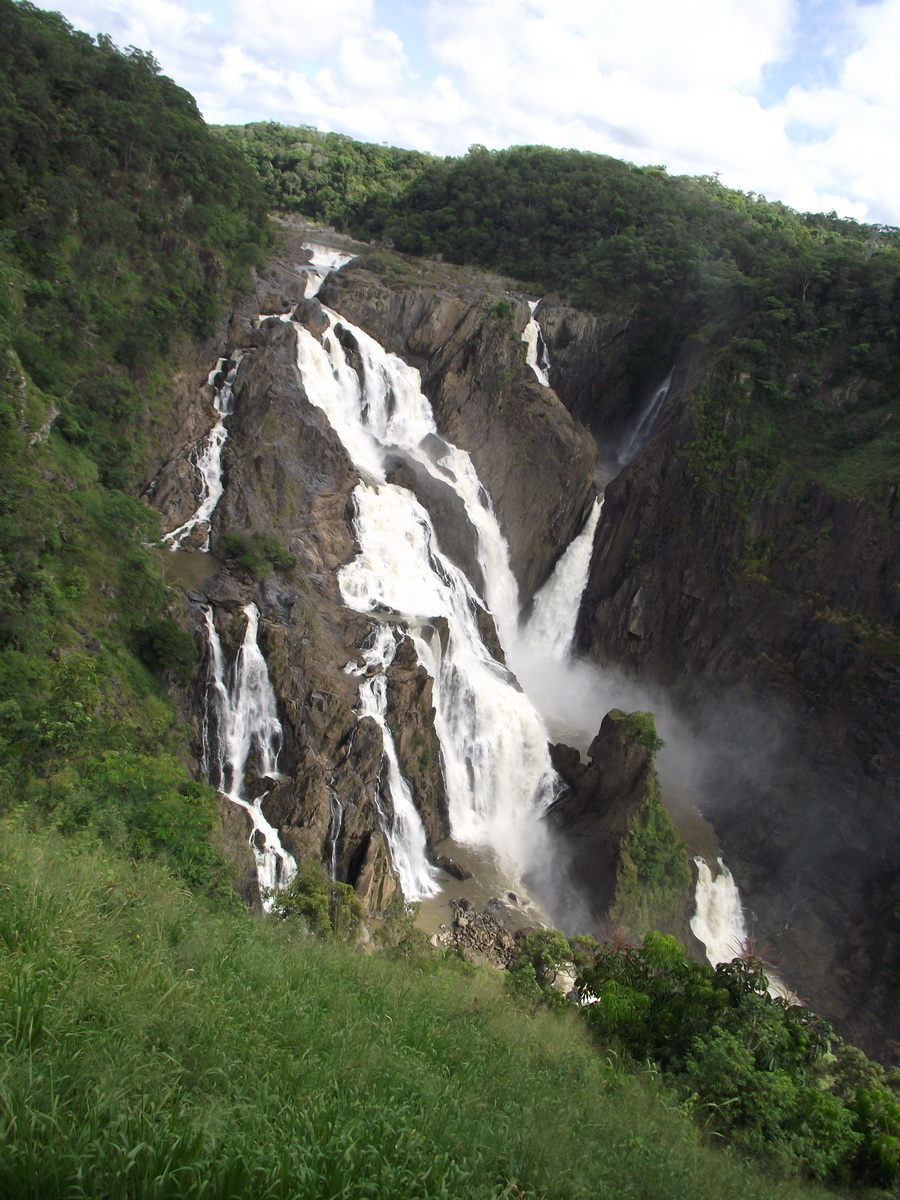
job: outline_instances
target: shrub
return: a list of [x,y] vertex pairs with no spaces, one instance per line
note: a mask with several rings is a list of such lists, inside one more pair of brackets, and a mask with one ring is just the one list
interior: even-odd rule
[[272,571],[289,572],[296,564],[296,558],[273,537],[265,535],[244,535],[230,531],[224,535],[223,544],[226,555],[236,559],[239,567],[254,579],[260,579]]
[[274,894],[272,912],[283,920],[301,920],[314,933],[322,937],[349,940],[357,931],[364,916],[364,908],[353,888],[349,885],[332,880],[318,862],[311,860],[301,864],[296,875],[289,885]]
[[148,623],[137,635],[137,654],[151,670],[159,674],[171,672],[178,683],[184,686],[189,682],[196,657],[196,647],[190,634],[180,629],[170,618],[162,617]]

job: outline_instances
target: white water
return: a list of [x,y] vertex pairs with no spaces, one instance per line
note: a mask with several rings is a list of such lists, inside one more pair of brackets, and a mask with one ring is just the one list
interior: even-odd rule
[[389,625],[379,624],[374,628],[372,645],[362,651],[362,663],[350,672],[365,677],[359,688],[359,717],[370,716],[381,728],[387,771],[388,792],[393,808],[393,821],[385,820],[384,832],[388,841],[393,865],[399,878],[403,895],[407,900],[419,900],[436,894],[440,890],[436,880],[437,873],[427,862],[425,832],[415,807],[410,787],[402,775],[393,736],[387,724],[387,668],[394,659],[398,643],[397,636]]
[[535,704],[552,738],[586,751],[597,732],[601,720],[611,705],[599,683],[600,667],[572,658],[571,653],[580,601],[587,580],[594,538],[602,507],[602,498],[596,501],[584,526],[558,561],[553,573],[536,597],[530,617],[509,649],[507,659],[517,678]]
[[745,951],[748,934],[739,892],[732,875],[721,859],[717,860],[718,869],[715,879],[705,859],[697,855],[694,860],[699,872],[695,894],[696,912],[690,923],[691,930],[704,946],[708,960],[713,966],[723,962],[730,962]]
[[356,256],[341,251],[314,243],[304,244],[304,249],[312,251],[312,255],[309,266],[304,297],[309,298],[316,296],[327,275],[352,260]]
[[331,879],[337,881],[338,852],[340,835],[343,826],[344,810],[334,788],[329,786],[329,799],[330,815],[328,839],[329,867]]
[[[493,850],[515,882],[541,854],[547,837],[539,818],[559,786],[549,760],[546,729],[530,702],[484,644],[475,617],[486,604],[495,617],[501,642],[510,646],[516,635],[519,597],[495,514],[468,455],[438,436],[428,400],[421,394],[419,373],[385,351],[365,333],[325,309],[331,323],[321,345],[308,331],[298,326],[298,363],[309,399],[323,409],[364,479],[354,492],[359,556],[338,573],[342,594],[347,605],[361,612],[389,612],[412,636],[420,661],[434,678],[435,726],[440,742],[453,838]],[[457,492],[476,531],[479,559],[485,582],[485,599],[479,597],[462,571],[441,552],[429,514],[408,490],[385,482],[385,455],[397,449]],[[413,845],[411,820],[402,836],[412,875],[421,880],[425,876],[424,837]],[[335,330],[339,324],[356,340],[361,365],[361,378],[348,364]]]
[[522,633],[522,640],[528,648],[562,662],[568,658],[574,637],[580,599],[587,581],[594,538],[602,509],[603,497],[597,499],[580,533],[574,538],[558,561],[553,573],[535,599],[531,615]]
[[257,643],[259,612],[252,602],[243,608],[247,621],[244,639],[229,673],[210,607],[205,612],[211,660],[211,675],[204,733],[204,765],[212,781],[227,798],[247,811],[253,823],[250,844],[256,858],[259,884],[264,893],[286,885],[296,872],[296,862],[281,845],[277,831],[264,816],[261,806],[264,795],[248,800],[243,795],[248,768],[252,765],[259,779],[278,779],[277,761],[283,737],[276,702],[264,659]]
[[628,465],[647,441],[652,433],[657,416],[665,401],[671,384],[672,374],[670,373],[654,392],[643,409],[626,443],[618,451],[618,462],[623,465]]
[[538,301],[528,301],[531,317],[523,332],[521,340],[526,343],[526,364],[531,367],[540,383],[544,386],[549,387],[549,360],[539,325],[534,315]]
[[[232,360],[233,364],[222,383],[215,391],[213,406],[217,415],[217,420],[201,448],[197,450],[193,463],[200,477],[199,506],[191,517],[182,525],[165,535],[162,540],[173,551],[181,549],[184,541],[202,522],[208,526],[205,544],[200,549],[208,554],[210,546],[210,535],[209,522],[224,490],[221,465],[222,449],[228,435],[224,419],[233,412],[233,388],[243,353],[239,349]],[[212,387],[216,378],[229,360],[220,359],[208,376],[208,382]]]

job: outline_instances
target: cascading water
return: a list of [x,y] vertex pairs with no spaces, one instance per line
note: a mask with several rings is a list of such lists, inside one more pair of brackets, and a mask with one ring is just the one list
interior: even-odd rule
[[225,420],[233,411],[233,389],[243,353],[239,349],[231,360],[220,359],[208,378],[208,383],[215,388],[213,405],[218,418],[201,448],[197,450],[193,463],[200,477],[199,506],[191,517],[176,529],[164,535],[163,540],[173,551],[181,549],[185,540],[200,524],[207,523],[206,539],[201,551],[208,554],[210,546],[210,520],[224,490],[221,465],[222,449],[228,436]]
[[[538,818],[557,793],[558,782],[549,760],[546,729],[529,701],[484,643],[477,618],[486,606],[495,617],[501,644],[511,645],[516,633],[519,597],[496,516],[468,455],[438,436],[429,403],[421,392],[418,372],[384,350],[366,334],[324,308],[329,324],[321,343],[298,325],[298,364],[309,399],[323,409],[364,480],[354,491],[359,556],[338,574],[344,602],[360,612],[385,612],[412,637],[419,659],[435,680],[436,731],[439,737],[453,836],[459,841],[491,848],[515,881],[540,853],[546,834]],[[385,482],[387,454],[403,454],[438,481],[455,489],[475,530],[486,595],[483,601],[461,570],[440,549],[429,514],[407,489]],[[352,345],[359,373],[349,364],[341,341]]]
[[304,296],[308,298],[315,297],[326,277],[333,271],[351,261],[354,255],[315,243],[309,243],[303,247],[311,252],[308,274]]
[[594,539],[602,508],[602,498],[596,501],[582,529],[560,558],[550,578],[535,598],[531,615],[508,650],[507,659],[518,680],[532,698],[553,738],[586,751],[607,708],[598,702],[604,690],[597,687],[598,666],[573,659],[570,653],[582,594],[586,585]]
[[333,786],[328,786],[330,814],[328,840],[328,855],[331,880],[337,880],[338,852],[340,835],[343,826],[344,810],[339,798]]
[[254,825],[250,843],[256,858],[259,883],[264,894],[289,883],[296,872],[296,862],[281,845],[277,831],[263,815],[261,804],[268,792],[249,800],[244,795],[247,771],[252,766],[258,779],[278,779],[277,762],[282,736],[276,701],[264,659],[257,642],[259,614],[253,603],[242,608],[248,624],[229,676],[221,643],[210,608],[204,609],[210,653],[210,675],[204,732],[204,765],[211,781],[227,798],[247,811]]
[[363,677],[359,690],[359,716],[373,718],[381,730],[386,763],[388,792],[393,808],[393,821],[388,820],[381,805],[380,810],[393,864],[399,878],[403,895],[408,899],[421,899],[437,893],[436,872],[427,861],[425,832],[415,806],[409,785],[402,775],[393,736],[387,724],[387,668],[394,659],[398,643],[397,633],[388,625],[380,624],[374,628],[371,646],[362,652],[362,665],[350,668],[350,672]]
[[549,387],[549,358],[539,325],[534,315],[538,301],[528,301],[531,317],[522,334],[522,341],[526,343],[526,364],[531,367],[540,383],[544,386]]
[[548,657],[562,661],[568,657],[574,636],[580,598],[586,584],[595,533],[602,509],[603,499],[598,497],[582,530],[573,540],[560,558],[550,578],[535,598],[531,615],[523,631],[521,640],[532,650],[540,651]]
[[[714,966],[722,962],[729,962],[747,952],[749,945],[748,933],[739,891],[731,873],[720,858],[717,859],[718,870],[715,879],[704,857],[696,856],[694,860],[697,867],[698,877],[695,895],[696,912],[690,923],[691,930],[704,946],[708,961]],[[796,996],[771,968],[766,968],[766,977],[770,996],[784,999],[791,1003],[798,1003]]]
[[714,966],[721,962],[729,962],[744,951],[747,940],[747,930],[739,892],[732,875],[721,859],[717,860],[718,868],[715,879],[705,859],[698,856],[694,860],[698,873],[695,896],[696,912],[690,923],[692,932],[704,946],[708,960]]
[[627,465],[643,447],[653,432],[657,417],[660,412],[668,394],[672,378],[671,372],[654,392],[642,411],[627,441],[618,451],[617,459],[620,464]]

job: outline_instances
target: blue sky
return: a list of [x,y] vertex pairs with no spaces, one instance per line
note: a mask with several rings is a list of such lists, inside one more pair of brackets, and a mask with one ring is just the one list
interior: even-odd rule
[[593,150],[690,174],[719,173],[724,183],[808,210],[837,212],[863,220],[900,224],[900,168],[895,151],[900,118],[900,0],[630,0],[370,0],[287,0],[281,7],[252,0],[67,0],[59,9],[75,27],[153,52],[166,73],[193,93],[209,122],[238,123],[268,119],[341,131],[363,139],[456,155],[476,141],[495,148],[528,142]]

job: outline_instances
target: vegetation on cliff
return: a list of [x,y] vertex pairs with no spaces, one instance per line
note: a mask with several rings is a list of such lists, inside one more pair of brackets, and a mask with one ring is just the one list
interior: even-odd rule
[[238,126],[216,127],[216,132],[232,145],[240,148],[259,176],[271,206],[282,212],[297,212],[344,230],[359,226],[361,211],[366,213],[366,222],[378,224],[386,217],[392,202],[425,167],[440,160],[429,154],[372,143],[364,143],[338,133],[321,132],[310,126],[290,127],[271,121]]
[[538,930],[521,940],[510,977],[515,994],[542,1000],[555,1010],[564,1003],[553,987],[558,971],[566,965],[577,972],[577,986],[585,1002],[579,1010],[604,1053],[611,1048],[635,1065],[653,1062],[704,1128],[743,1151],[784,1170],[855,1187],[893,1188],[900,1177],[900,1072],[887,1073],[855,1047],[842,1044],[829,1025],[804,1005],[770,995],[763,962],[754,952],[715,967],[691,960],[675,938],[651,931],[640,945],[613,937],[599,945],[590,938],[567,939],[557,930]]
[[189,883],[228,893],[228,867],[208,844],[217,802],[210,789],[190,780],[183,763],[185,749],[160,682],[183,682],[194,661],[193,643],[164,612],[169,599],[158,566],[145,546],[160,535],[155,514],[128,492],[141,465],[143,424],[148,408],[164,403],[173,356],[184,341],[207,334],[249,263],[260,259],[268,240],[265,196],[243,158],[207,130],[191,97],[162,75],[149,55],[73,31],[61,17],[12,0],[0,2],[0,344],[0,805],[26,805],[66,832],[91,831],[137,855],[165,853]]
[[[729,464],[744,463],[762,479],[776,474],[817,479],[846,495],[877,495],[894,477],[900,442],[896,413],[900,396],[900,231],[824,214],[801,214],[757,194],[732,191],[712,177],[673,177],[662,167],[638,167],[606,156],[537,146],[491,152],[477,145],[461,158],[434,159],[303,129],[256,125],[224,131],[257,167],[273,204],[321,218],[327,202],[329,219],[359,236],[384,238],[401,251],[496,269],[543,293],[559,293],[572,304],[607,316],[630,311],[642,329],[628,356],[634,403],[668,372],[685,337],[695,336],[711,364],[715,435]],[[400,168],[391,182],[381,176],[397,158]]]

